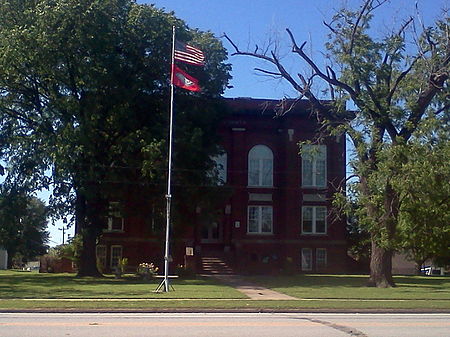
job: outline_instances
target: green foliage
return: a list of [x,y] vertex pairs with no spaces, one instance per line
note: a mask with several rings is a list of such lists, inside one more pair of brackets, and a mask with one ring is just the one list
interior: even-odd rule
[[71,239],[69,243],[56,246],[49,249],[49,255],[54,257],[61,258],[66,258],[78,265],[81,257],[82,243],[82,238],[80,234],[77,234]]
[[396,182],[396,188],[401,194],[401,201],[399,219],[399,234],[400,246],[407,251],[419,266],[428,258],[436,258],[450,255],[450,183],[450,166],[445,163],[450,163],[450,143],[449,134],[447,129],[436,142],[428,142],[424,144],[419,142],[414,142],[409,145],[408,161],[402,168],[402,173]]
[[347,236],[348,252],[350,256],[358,262],[361,268],[365,269],[369,264],[371,253],[371,236],[367,226],[361,221],[361,217],[364,217],[364,212],[359,205],[358,195],[356,194],[355,189],[358,184],[354,180],[349,182],[347,186],[348,194],[336,193],[333,197],[333,207],[338,215],[346,215],[347,223],[346,230]]
[[433,258],[433,263],[437,266],[445,268],[448,271],[450,267],[450,251],[448,248],[445,252],[438,255]]
[[[438,126],[448,122],[449,113],[448,96],[450,92],[448,82],[450,69],[449,64],[449,16],[436,21],[434,27],[424,28],[418,40],[414,41],[417,30],[412,30],[413,20],[408,18],[403,25],[382,37],[375,34],[369,25],[380,3],[368,0],[363,2],[358,10],[344,9],[337,13],[330,24],[330,41],[327,45],[330,59],[334,64],[339,64],[338,82],[332,83],[337,100],[336,108],[342,107],[341,100],[350,99],[356,108],[354,119],[342,125],[339,130],[345,130],[352,141],[355,149],[351,164],[357,179],[349,185],[349,194],[353,217],[357,219],[359,227],[358,234],[369,232],[373,243],[380,253],[406,249],[410,250],[419,260],[436,250],[442,250],[448,241],[448,221],[443,204],[448,204],[448,189],[443,186],[447,169],[435,164],[440,161],[448,162],[449,158],[442,152],[442,148],[431,144],[430,140],[438,136]],[[389,267],[385,264],[384,268],[389,284]],[[384,260],[378,255],[374,261]],[[330,129],[335,126],[328,122]]]
[[[325,24],[329,29],[325,68],[304,51],[306,43],[298,44],[293,33],[287,29],[292,45],[292,52],[312,70],[308,76],[290,74],[277,51],[257,48],[253,51],[243,51],[226,36],[235,49],[235,55],[251,56],[269,62],[277,70],[261,71],[266,74],[276,74],[288,81],[298,93],[299,98],[307,98],[320,123],[315,142],[325,137],[347,135],[353,144],[354,151],[350,160],[355,181],[350,187],[351,207],[361,229],[370,233],[371,243],[371,284],[381,287],[394,286],[391,270],[391,259],[394,250],[401,246],[402,237],[399,233],[398,225],[402,209],[403,188],[397,183],[402,175],[404,166],[414,159],[408,156],[415,141],[425,145],[424,134],[432,135],[438,132],[429,126],[449,123],[450,101],[450,19],[446,11],[431,27],[425,27],[420,20],[414,20],[415,15],[407,18],[401,24],[384,34],[378,32],[387,30],[370,27],[377,10],[382,7],[389,12],[390,1],[361,0],[357,9],[347,3]],[[331,100],[322,100],[313,89],[313,80],[319,78],[327,89],[320,92],[330,94]],[[347,110],[349,100],[352,112]]]
[[[377,171],[370,174],[367,179],[368,184],[371,188],[371,194],[368,196],[361,192],[359,181],[354,181],[349,184],[348,205],[342,196],[335,200],[336,205],[345,205],[344,210],[349,218],[350,226],[350,237],[353,249],[367,253],[369,248],[366,241],[368,232],[374,235],[379,244],[397,251],[404,251],[409,254],[419,266],[427,259],[444,254],[449,251],[450,233],[450,209],[448,205],[450,198],[450,173],[449,166],[444,164],[450,162],[450,149],[447,128],[434,126],[433,131],[425,132],[422,127],[416,131],[421,137],[416,136],[407,144],[399,144],[395,146],[390,146],[378,152],[379,160]],[[389,237],[385,227],[378,228],[366,209],[367,205],[375,205],[378,217],[382,219],[384,212],[385,192],[382,187],[389,183],[397,193],[399,202],[396,211],[396,235]]]
[[9,265],[11,265],[11,259],[16,256],[20,256],[21,262],[26,262],[36,258],[37,256],[45,254],[48,247],[47,244],[49,235],[47,231],[47,208],[43,202],[37,198],[28,196],[24,193],[13,191],[6,191],[1,188],[0,201],[0,246],[3,246],[8,252],[9,260]]
[[[424,27],[420,33],[413,19],[408,17],[402,25],[381,36],[370,26],[379,6],[389,6],[388,2],[364,0],[358,9],[345,8],[339,11],[327,25],[330,29],[328,48],[329,65],[338,65],[334,69],[330,66],[320,77],[330,85],[335,103],[335,115],[321,113],[323,124],[331,134],[346,132],[354,147],[351,164],[355,178],[349,185],[347,211],[351,211],[353,219],[357,219],[357,236],[366,232],[370,233],[372,252],[372,266],[371,277],[375,285],[394,285],[388,264],[393,250],[412,249],[428,254],[447,240],[448,222],[445,215],[437,216],[436,210],[443,214],[442,200],[448,200],[448,190],[439,186],[437,177],[445,174],[441,166],[437,166],[432,163],[445,158],[441,148],[432,146],[430,140],[437,137],[439,126],[448,123],[449,114],[450,40],[448,32],[450,20],[446,15],[436,21],[434,27]],[[352,104],[354,111],[352,119],[348,119],[343,102],[349,100]],[[428,171],[433,166],[436,172]]]
[[120,258],[118,265],[120,269],[120,271],[123,275],[124,272],[125,274],[126,268],[128,265],[128,258],[122,258],[121,260]]
[[[180,148],[174,159],[174,166],[181,168],[176,174],[175,182],[189,181],[193,185],[207,184],[206,171],[212,165],[210,157],[218,152],[215,128],[221,115],[218,105],[214,100],[222,94],[230,77],[226,51],[221,44],[211,33],[190,29],[184,22],[152,5],[141,5],[131,0],[80,1],[62,0],[42,0],[32,1],[10,0],[0,4],[0,56],[0,153],[6,164],[6,184],[25,188],[32,191],[52,187],[51,208],[57,217],[75,211],[78,228],[83,232],[88,260],[94,258],[93,243],[105,224],[104,217],[107,211],[107,200],[113,196],[120,200],[117,190],[147,189],[140,195],[158,208],[164,193],[163,188],[166,165],[167,111],[169,100],[169,87],[172,26],[176,26],[179,39],[196,45],[204,51],[207,61],[204,68],[188,69],[191,74],[199,78],[203,89],[200,95],[180,90],[176,92],[177,141]],[[192,105],[194,96],[200,104]]]

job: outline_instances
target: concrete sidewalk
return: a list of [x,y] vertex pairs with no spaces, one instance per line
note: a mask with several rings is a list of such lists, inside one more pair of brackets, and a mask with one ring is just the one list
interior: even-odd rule
[[242,293],[247,296],[252,300],[299,300],[297,298],[274,291],[263,287],[258,286],[241,277],[237,275],[214,275],[210,276],[217,279],[223,283],[231,286]]

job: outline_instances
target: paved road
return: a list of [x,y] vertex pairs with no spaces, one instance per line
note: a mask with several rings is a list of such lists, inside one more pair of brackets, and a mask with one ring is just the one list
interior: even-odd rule
[[14,313],[7,314],[2,313],[0,317],[0,337],[59,337],[63,336],[102,337],[124,336],[131,337],[137,336],[186,337],[203,337],[258,336],[263,337],[290,336],[303,337],[310,336],[319,337],[326,336],[334,337],[345,336],[372,337],[450,337],[450,314],[336,314],[294,313],[254,314],[246,313],[164,314],[33,314]]

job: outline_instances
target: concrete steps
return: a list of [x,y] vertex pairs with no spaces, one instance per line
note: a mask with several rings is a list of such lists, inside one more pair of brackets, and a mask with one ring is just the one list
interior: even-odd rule
[[203,274],[210,275],[235,275],[235,274],[234,270],[230,267],[224,259],[220,257],[211,257],[205,256],[201,258],[201,269]]

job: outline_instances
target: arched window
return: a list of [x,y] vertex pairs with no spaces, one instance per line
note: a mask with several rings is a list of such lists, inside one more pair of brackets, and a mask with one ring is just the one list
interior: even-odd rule
[[248,186],[265,186],[269,187],[273,186],[273,154],[270,148],[264,145],[255,145],[250,151],[248,157]]

